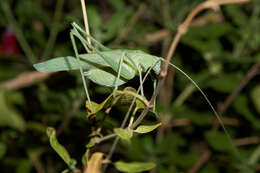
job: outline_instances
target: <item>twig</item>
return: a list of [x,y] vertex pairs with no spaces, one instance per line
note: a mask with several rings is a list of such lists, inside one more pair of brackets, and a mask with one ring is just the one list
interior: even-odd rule
[[113,138],[117,136],[118,135],[114,133],[112,134],[111,134],[101,138],[97,138],[97,141],[98,143],[103,142],[109,139]]
[[[179,26],[178,31],[173,40],[167,55],[166,59],[166,63],[163,64],[162,70],[159,76],[159,80],[158,85],[152,96],[152,97],[149,102],[149,105],[145,108],[137,119],[133,124],[131,128],[135,128],[136,126],[140,124],[143,119],[147,114],[149,110],[153,105],[154,101],[156,98],[160,90],[163,85],[167,74],[169,63],[171,59],[172,55],[173,55],[182,35],[186,32],[193,18],[200,12],[205,9],[209,9],[212,8],[216,9],[218,6],[226,4],[241,3],[250,2],[250,0],[220,0],[218,1],[207,1],[198,5],[195,9],[191,11],[191,12],[182,24]],[[119,139],[117,137],[112,146],[109,156],[110,159]],[[105,172],[105,169],[102,171]]]
[[145,4],[141,4],[138,9],[134,16],[133,16],[131,20],[127,26],[126,29],[125,29],[121,32],[120,33],[116,40],[114,42],[118,44],[119,43],[123,40],[122,39],[126,37],[129,33],[137,21],[140,16],[142,15],[146,8]]
[[39,81],[47,79],[52,73],[45,73],[33,71],[34,72],[24,72],[19,75],[18,76],[14,78],[9,80],[2,83],[0,83],[0,87],[2,87],[9,90],[14,90],[25,87],[29,86]]
[[[85,0],[81,0],[81,4],[83,16],[84,20],[85,30],[88,35],[90,35],[89,27],[88,23],[88,19],[86,9]],[[87,39],[89,43],[90,45],[91,43],[91,41],[89,37],[87,37]]]
[[[137,97],[136,95],[133,99],[133,100],[128,110],[120,127],[121,128],[123,128],[126,124],[132,110]],[[138,94],[140,92],[141,88],[141,87],[145,81],[147,77],[150,73],[151,71],[154,67],[159,61],[158,61],[154,63],[147,71],[136,93]],[[113,143],[110,151],[107,158],[110,160],[110,158],[111,158],[113,154],[117,144],[119,140],[119,137],[117,136]],[[106,171],[107,165],[107,163],[104,167],[102,172],[104,173]]]
[[26,56],[32,64],[36,61],[36,58],[31,48],[26,40],[22,31],[19,27],[14,17],[7,1],[3,0],[1,0],[0,3],[4,12],[5,15],[8,20],[12,26],[13,27],[14,27],[16,37],[18,41]]
[[54,17],[54,20],[51,28],[50,35],[45,48],[43,52],[43,56],[44,58],[49,56],[51,51],[52,51],[53,48],[58,34],[59,29],[57,25],[59,20],[61,17],[61,15],[64,3],[64,0],[58,0],[56,6]]
[[178,27],[178,31],[170,47],[168,54],[166,58],[166,62],[163,67],[162,69],[161,76],[166,76],[168,68],[168,66],[172,56],[173,55],[178,44],[182,35],[186,33],[188,28],[191,23],[191,22],[196,15],[202,11],[206,9],[215,9],[219,8],[219,6],[227,4],[244,3],[250,2],[252,0],[209,0],[200,4],[191,11],[183,23]]
[[258,144],[260,142],[260,138],[257,136],[251,136],[253,137],[249,137],[237,139],[235,141],[235,145],[238,146],[242,146],[252,144]]
[[205,163],[209,160],[211,155],[211,151],[208,149],[206,149],[202,154],[200,158],[192,167],[188,172],[189,173],[196,173],[204,164]]
[[[150,105],[152,105],[165,81],[165,77],[167,74],[169,63],[183,34],[187,32],[189,26],[194,17],[203,10],[208,9],[215,9],[219,7],[221,5],[239,3],[243,3],[250,2],[250,0],[209,0],[200,4],[191,11],[183,23],[178,27],[178,31],[173,40],[167,55],[166,60],[166,61],[162,67],[162,70],[160,74],[159,79],[158,85],[150,101],[149,100]],[[149,111],[149,107],[150,106],[146,107],[133,125],[133,128],[137,126],[143,119]]]
[[[225,112],[232,102],[241,91],[247,84],[252,78],[258,74],[259,74],[260,70],[260,63],[257,63],[253,65],[246,74],[240,83],[233,91],[225,100],[223,104],[220,107],[218,112],[221,117]],[[217,123],[215,123],[213,127],[214,130],[217,130],[219,128],[219,124]]]
[[[185,34],[193,18],[204,9],[211,9],[209,8],[215,9],[221,5],[228,4],[239,3],[243,3],[250,2],[250,0],[222,0],[217,1],[207,1],[198,5],[199,6],[195,7],[187,17],[183,23],[179,26],[178,31],[173,40],[166,58],[166,63],[162,66],[162,70],[160,74],[159,79],[158,85],[150,101],[148,102],[152,105],[153,104],[155,99],[164,83],[165,79],[165,78],[167,74],[169,63],[183,34]],[[210,150],[209,152],[205,152],[202,157],[200,162],[196,163],[191,171],[195,172],[209,159],[210,155]],[[135,128],[141,122],[148,112],[150,107],[146,107],[141,114],[133,124],[133,128]]]
[[103,117],[99,126],[97,129],[97,130],[98,135],[101,131],[103,127],[105,121],[108,116],[111,109],[111,107],[106,109],[104,117]]
[[152,42],[153,43],[161,40],[169,36],[170,34],[170,30],[166,29],[161,29],[161,30],[151,33],[147,34],[145,37],[145,38],[148,42]]

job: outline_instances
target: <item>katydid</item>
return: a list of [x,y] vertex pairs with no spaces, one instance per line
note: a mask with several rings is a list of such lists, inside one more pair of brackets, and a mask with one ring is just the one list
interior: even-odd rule
[[[113,94],[117,89],[117,87],[125,83],[129,80],[133,78],[137,75],[139,75],[140,83],[141,85],[142,77],[142,72],[144,72],[153,64],[157,61],[159,57],[153,56],[138,50],[111,50],[107,48],[100,43],[88,34],[83,30],[75,23],[72,23],[73,28],[71,31],[71,38],[76,57],[78,60],[72,57],[57,58],[52,60],[34,65],[37,70],[43,72],[49,72],[67,70],[80,69],[81,73],[89,79],[94,82],[100,85],[111,87],[115,87]],[[84,46],[88,54],[83,54],[79,55],[77,49],[75,42],[74,36],[78,38]],[[80,32],[85,36],[91,39],[100,49],[105,51],[100,51],[93,46],[88,43],[79,32]],[[153,69],[156,74],[160,74],[160,63],[157,63]],[[89,103],[91,103],[88,92],[86,86],[85,87]],[[95,53],[90,52],[89,48],[95,51]],[[83,69],[87,69],[87,72],[83,73]],[[143,96],[143,88],[141,88],[141,93]]]
[[[71,31],[71,38],[73,46],[76,56],[75,58],[71,56],[55,58],[41,63],[35,64],[34,66],[38,71],[45,72],[65,71],[79,69],[83,75],[95,83],[104,86],[115,87],[113,94],[117,89],[117,87],[124,84],[129,80],[133,79],[135,76],[139,76],[140,80],[140,84],[141,88],[143,84],[142,73],[152,68],[154,72],[158,75],[161,69],[160,67],[162,61],[166,61],[163,58],[151,55],[139,50],[130,50],[122,49],[112,50],[104,46],[88,34],[75,23],[72,23],[73,28]],[[200,88],[187,74],[173,64],[171,62],[170,65],[179,71],[187,77],[195,86],[199,90],[210,106],[221,125],[225,133],[231,142],[234,147],[235,153],[239,155],[239,154],[234,145],[231,138],[224,125],[220,117],[205,94]],[[75,39],[74,37],[78,38],[81,42],[85,48],[88,54],[78,54],[77,48],[75,43]],[[98,48],[96,48],[88,43],[84,37],[90,38],[92,41]],[[92,103],[89,97],[87,91],[88,102],[92,113],[96,112],[95,111],[90,103]],[[85,81],[84,83],[85,78],[82,79],[85,86]],[[143,90],[141,89],[141,93],[143,96]],[[93,54],[90,50],[94,50]],[[84,73],[83,70],[88,70]],[[85,87],[87,92],[86,86]]]

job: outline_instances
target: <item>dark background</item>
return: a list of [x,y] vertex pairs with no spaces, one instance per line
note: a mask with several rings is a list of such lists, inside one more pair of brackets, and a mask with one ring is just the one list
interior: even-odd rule
[[[111,161],[154,161],[158,165],[152,172],[164,173],[185,172],[215,173],[220,172],[243,172],[245,165],[250,165],[255,172],[260,170],[259,160],[260,152],[259,138],[260,126],[260,80],[259,76],[260,48],[260,6],[258,0],[248,4],[225,5],[216,11],[208,10],[202,12],[192,23],[187,33],[182,37],[172,61],[191,76],[199,85],[207,95],[216,109],[221,113],[221,109],[227,105],[227,110],[223,113],[223,119],[225,126],[232,137],[243,159],[243,164],[234,153],[225,133],[219,127],[218,122],[204,98],[182,74],[171,70],[158,100],[157,111],[159,115],[158,120],[162,121],[162,126],[151,133],[134,137],[130,144],[120,143]],[[96,123],[86,118],[87,113],[84,107],[85,95],[79,71],[55,73],[43,80],[33,82],[27,86],[8,88],[5,83],[27,71],[34,71],[32,64],[55,57],[73,55],[69,34],[71,22],[83,23],[80,1],[70,0],[18,0],[0,0],[0,35],[2,39],[0,45],[0,168],[2,173],[27,173],[31,172],[46,173],[55,173],[67,169],[65,164],[50,146],[45,130],[48,125],[57,129],[58,139],[78,162],[78,167],[81,167],[81,157],[85,151],[85,146],[89,139],[90,132],[96,128]],[[106,46],[111,48],[140,49],[156,56],[165,57],[173,37],[176,33],[178,26],[192,9],[202,1],[198,0],[153,0],[149,1],[133,0],[94,0],[86,2],[91,35]],[[103,131],[104,135],[112,132],[113,128],[119,127],[128,107],[112,108],[110,115],[105,122]],[[92,100],[99,102],[103,101],[111,92],[112,88],[105,88],[88,82]],[[93,151],[109,152],[113,140],[109,140],[96,146]],[[152,93],[152,81],[147,81],[145,85],[145,92],[148,100]],[[237,87],[239,89],[229,106],[226,101]],[[119,88],[131,85],[137,88],[138,77]],[[154,123],[156,119],[151,115],[146,118],[145,123]],[[107,172],[116,172],[112,164]],[[100,113],[97,120],[104,115]],[[82,46],[78,45],[82,51]]]

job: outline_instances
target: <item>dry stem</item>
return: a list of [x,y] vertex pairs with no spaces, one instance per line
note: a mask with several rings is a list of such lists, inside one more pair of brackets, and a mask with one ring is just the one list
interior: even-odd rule
[[52,73],[45,73],[33,71],[34,72],[24,72],[19,75],[18,76],[14,78],[9,80],[2,83],[0,83],[0,87],[2,87],[9,90],[15,90],[20,88],[29,86],[35,83],[35,82],[47,79]]
[[[88,35],[90,35],[89,27],[88,23],[88,19],[87,15],[86,10],[85,0],[81,0],[82,11],[84,20],[85,30]],[[91,41],[89,37],[87,37],[87,41],[88,41],[90,45],[91,43]]]
[[[221,5],[239,3],[246,3],[251,1],[249,0],[209,0],[200,4],[192,10],[186,18],[184,22],[178,27],[178,31],[173,40],[169,50],[166,58],[166,62],[163,65],[161,73],[160,73],[158,85],[152,97],[149,102],[151,106],[154,102],[154,101],[159,93],[160,90],[164,83],[167,73],[169,64],[178,44],[182,36],[182,35],[186,33],[191,22],[195,16],[203,10],[208,9],[216,9]],[[133,125],[133,128],[137,126],[141,122],[148,112],[149,111],[149,107],[150,106],[146,107]]]

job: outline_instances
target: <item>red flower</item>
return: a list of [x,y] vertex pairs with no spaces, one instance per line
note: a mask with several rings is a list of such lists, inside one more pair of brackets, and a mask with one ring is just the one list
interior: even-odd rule
[[13,32],[7,31],[3,36],[2,40],[0,44],[0,52],[6,54],[10,55],[13,54],[19,54],[20,52],[19,48],[18,47],[18,43],[16,39],[15,34]]

